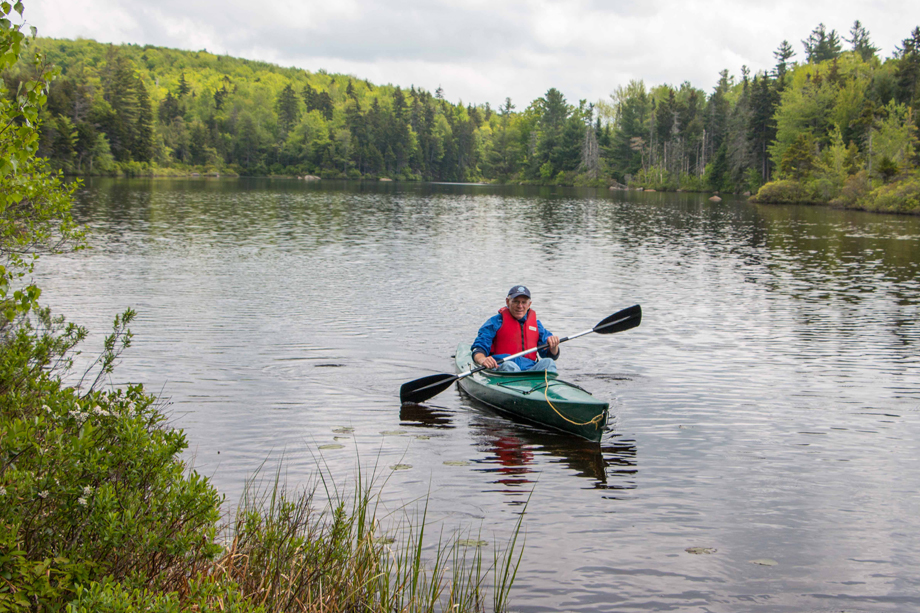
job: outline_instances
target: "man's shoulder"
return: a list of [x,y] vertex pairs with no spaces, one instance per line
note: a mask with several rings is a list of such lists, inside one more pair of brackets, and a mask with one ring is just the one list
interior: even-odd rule
[[487,319],[483,325],[493,325],[497,323],[500,324],[503,320],[501,313],[497,313]]

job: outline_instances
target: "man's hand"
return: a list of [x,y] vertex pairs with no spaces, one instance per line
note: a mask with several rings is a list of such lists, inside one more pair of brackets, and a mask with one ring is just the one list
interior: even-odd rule
[[474,355],[474,360],[478,365],[483,366],[489,369],[494,369],[498,367],[498,363],[494,358],[490,356],[486,356],[482,353],[478,353]]
[[554,335],[547,338],[547,342],[548,348],[551,354],[555,356],[558,352],[558,348],[560,343],[559,337]]

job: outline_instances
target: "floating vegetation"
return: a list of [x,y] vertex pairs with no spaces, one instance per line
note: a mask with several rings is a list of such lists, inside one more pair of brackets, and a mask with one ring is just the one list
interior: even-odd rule
[[333,434],[334,433],[343,434],[349,434],[354,432],[354,428],[352,427],[337,427],[332,429]]
[[779,563],[772,559],[765,558],[761,559],[750,560],[750,563],[758,565],[767,566],[775,566]]
[[471,464],[471,461],[461,460],[448,460],[443,462],[444,465],[451,466],[467,466]]
[[401,435],[406,434],[406,430],[394,430],[390,431],[381,431],[380,434],[386,436],[397,436]]
[[333,437],[333,440],[337,441],[342,440],[350,440],[350,437],[344,436],[337,436]]
[[486,540],[470,539],[462,539],[457,541],[457,545],[468,547],[483,547],[489,544]]
[[431,437],[427,435],[417,435],[414,437],[418,440],[429,440]]
[[716,548],[698,547],[690,547],[685,549],[686,552],[692,554],[697,555],[712,554],[718,551]]
[[392,466],[391,465],[391,469],[395,471],[398,470],[407,470],[412,468],[412,466],[408,464],[396,464]]
[[335,443],[329,443],[331,444],[326,444],[318,446],[318,449],[323,450],[327,450],[340,449],[344,448],[344,445]]

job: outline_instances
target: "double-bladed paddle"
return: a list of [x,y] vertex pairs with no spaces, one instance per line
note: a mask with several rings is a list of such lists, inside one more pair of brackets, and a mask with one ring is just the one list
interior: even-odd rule
[[[433,397],[445,390],[455,382],[468,376],[486,369],[486,366],[481,366],[462,373],[454,375],[450,374],[440,374],[428,376],[403,384],[400,389],[400,397],[401,403],[420,403]],[[638,304],[608,316],[592,328],[571,336],[560,338],[560,343],[586,335],[593,332],[600,334],[611,334],[627,330],[638,326],[641,321],[641,308]],[[541,345],[497,360],[497,364],[546,348],[548,344]]]

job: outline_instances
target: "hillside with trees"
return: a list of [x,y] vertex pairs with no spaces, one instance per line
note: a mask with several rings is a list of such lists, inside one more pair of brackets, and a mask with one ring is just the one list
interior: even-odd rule
[[[444,92],[375,84],[348,75],[313,72],[212,54],[133,45],[107,45],[88,40],[36,39],[35,44],[62,73],[52,86],[42,121],[41,154],[66,173],[132,175],[206,173],[253,175],[313,175],[325,178],[503,182],[753,193],[764,202],[812,202],[888,210],[918,209],[918,106],[920,102],[920,28],[915,28],[885,60],[859,20],[846,36],[819,24],[803,42],[804,61],[797,63],[795,47],[785,40],[776,48],[774,69],[754,75],[744,66],[738,79],[724,69],[711,93],[687,83],[649,87],[639,80],[617,87],[607,101],[571,103],[554,87],[522,109],[507,98],[500,108],[445,100]],[[9,92],[30,74],[7,71],[4,75]]]

